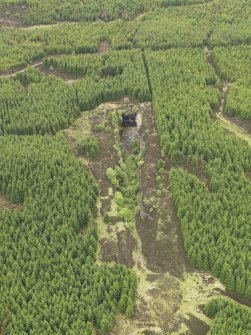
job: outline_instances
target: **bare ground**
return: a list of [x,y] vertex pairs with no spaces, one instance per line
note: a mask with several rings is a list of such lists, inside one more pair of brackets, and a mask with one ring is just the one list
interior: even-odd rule
[[26,6],[22,5],[4,4],[0,4],[0,28],[19,27],[24,27],[26,26],[23,21],[23,19],[27,16],[28,12],[28,8]]
[[[225,289],[218,281],[209,274],[195,271],[189,266],[185,254],[180,226],[177,216],[177,210],[168,188],[168,171],[171,166],[170,162],[166,162],[167,170],[162,174],[160,182],[156,180],[158,173],[155,162],[161,158],[159,139],[155,129],[153,114],[150,102],[142,104],[136,101],[125,98],[120,101],[103,104],[94,110],[83,114],[74,126],[64,132],[75,153],[79,155],[77,143],[80,137],[89,134],[94,134],[99,140],[101,147],[100,153],[96,158],[89,159],[79,156],[79,159],[85,164],[89,166],[101,189],[101,194],[97,206],[96,217],[100,238],[98,256],[98,262],[118,262],[134,269],[138,279],[138,297],[133,319],[128,321],[122,315],[118,316],[112,335],[138,335],[142,334],[155,335],[165,335],[174,332],[191,335],[206,335],[210,321],[203,313],[202,307],[212,296],[217,295]],[[117,165],[117,158],[113,149],[114,140],[112,131],[95,132],[95,125],[102,123],[111,127],[110,112],[116,110],[130,110],[134,104],[142,115],[142,122],[139,132],[142,143],[146,148],[143,165],[139,172],[141,195],[140,212],[135,216],[136,225],[129,231],[116,215],[116,211],[113,200],[114,191],[105,174],[107,168]],[[194,167],[186,163],[182,166],[206,181],[203,166]],[[104,224],[102,217],[107,211],[111,216],[111,223],[107,225]],[[161,190],[161,195],[157,196],[156,190]]]
[[225,113],[223,115],[225,119],[229,121],[239,127],[243,132],[248,134],[251,135],[251,120],[242,119],[240,116],[235,116],[231,117]]
[[15,204],[11,202],[7,199],[6,198],[4,195],[0,194],[0,213],[5,209],[17,210],[21,210],[23,209],[23,205],[21,204]]

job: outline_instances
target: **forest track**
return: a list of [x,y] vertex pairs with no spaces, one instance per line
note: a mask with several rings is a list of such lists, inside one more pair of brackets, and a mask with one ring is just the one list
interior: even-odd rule
[[[25,72],[28,67],[36,68],[38,67],[43,72],[47,74],[52,74],[61,78],[68,82],[70,82],[76,78],[76,80],[80,79],[84,76],[80,76],[76,75],[76,76],[66,73],[54,70],[51,70],[45,66],[44,65],[44,59],[50,57],[55,57],[57,58],[71,56],[71,54],[65,53],[45,53],[45,55],[38,60],[24,66],[15,67],[8,70],[7,72],[0,74],[0,79],[13,77],[18,74],[21,73]],[[100,55],[104,53],[108,52],[112,50],[112,46],[109,41],[104,40],[100,44],[98,48],[97,52],[89,53],[80,53],[76,55],[84,55],[88,54],[95,55]]]
[[213,62],[212,56],[213,50],[209,48],[207,44],[204,47],[204,51],[207,56],[207,60],[208,64],[210,64],[221,81],[221,95],[218,107],[215,112],[215,116],[220,125],[225,129],[230,132],[235,134],[239,138],[247,142],[251,147],[251,135],[250,137],[251,129],[251,121],[250,124],[247,120],[243,120],[240,116],[232,117],[225,114],[225,110],[227,103],[227,99],[229,90],[233,84],[233,82],[221,79],[217,71]]
[[20,68],[22,69],[16,70],[11,71],[13,70],[11,70],[5,74],[0,75],[0,79],[6,78],[10,78],[15,76],[20,73],[22,73],[26,71],[27,67],[30,67],[35,68],[41,66],[43,63],[44,62],[40,60],[35,62],[30,65]]
[[222,85],[221,96],[219,105],[218,110],[217,114],[216,112],[217,118],[220,114],[221,115],[224,113],[227,102],[227,96],[230,88],[232,84],[230,81],[226,81],[222,80]]

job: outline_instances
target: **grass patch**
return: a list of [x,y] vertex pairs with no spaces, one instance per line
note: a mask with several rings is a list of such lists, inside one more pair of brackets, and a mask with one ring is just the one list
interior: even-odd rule
[[248,143],[248,144],[251,148],[251,136],[247,134],[239,127],[230,121],[224,118],[224,116],[220,114],[217,115],[218,119],[218,123],[224,128],[229,131],[233,133],[238,137]]

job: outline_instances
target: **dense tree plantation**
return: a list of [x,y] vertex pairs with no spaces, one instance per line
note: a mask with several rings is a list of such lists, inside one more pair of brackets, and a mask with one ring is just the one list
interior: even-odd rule
[[92,21],[96,20],[111,21],[117,19],[129,20],[145,11],[159,7],[177,6],[186,5],[199,4],[207,2],[206,0],[156,0],[152,1],[148,0],[106,0],[101,2],[97,0],[84,0],[86,1],[68,0],[61,1],[59,0],[48,0],[44,1],[32,0],[1,0],[0,3],[24,4],[29,8],[29,12],[24,21],[29,24],[44,23],[53,23],[61,21]]
[[[24,202],[24,212],[6,211],[1,220],[1,241],[0,254],[1,264],[0,287],[1,318],[6,334],[46,334],[80,334],[87,335],[96,334],[95,327],[103,332],[111,331],[117,309],[129,313],[134,303],[136,283],[134,274],[130,270],[118,265],[105,265],[99,266],[95,264],[97,241],[97,233],[91,212],[98,194],[97,186],[88,171],[74,157],[61,137],[17,136],[5,136],[0,138],[1,145],[0,174],[0,182],[1,192],[14,202]],[[89,225],[85,236],[78,234],[83,225]]]
[[[133,39],[133,45],[140,48],[148,48],[156,50],[161,49],[165,49],[173,47],[202,47],[203,43],[207,38],[209,30],[207,13],[205,8],[194,8],[190,6],[186,7],[183,7],[160,9],[158,11],[152,12],[141,19],[141,23]],[[196,24],[197,28],[195,32],[194,28],[194,24]]]
[[0,80],[0,134],[29,134],[38,133],[40,134],[51,133],[55,134],[57,130],[67,127],[80,113],[75,93],[73,88],[54,76],[48,76],[41,74],[38,70],[30,68],[23,73],[18,74],[16,79],[9,78]]
[[[16,66],[23,66],[43,57],[52,54],[90,53],[97,52],[100,43],[105,40],[110,41],[114,49],[126,49],[134,47],[157,49],[164,49],[174,47],[202,47],[203,44],[208,43],[213,47],[218,46],[225,46],[231,44],[250,44],[251,28],[250,18],[251,8],[247,4],[249,0],[224,0],[218,1],[214,0],[202,6],[174,6],[158,9],[159,3],[156,2],[156,9],[150,11],[131,22],[117,21],[109,23],[100,22],[92,23],[65,23],[41,28],[37,27],[30,29],[10,29],[2,30],[0,36],[0,73]],[[36,8],[50,2],[40,1],[36,4]],[[241,20],[237,19],[241,12]]]
[[250,18],[251,12],[251,8],[249,0],[218,0],[212,2],[212,9],[209,14],[210,18],[210,35],[209,42],[211,47],[220,46],[228,46],[233,45],[244,44],[248,45],[251,41],[251,23]]
[[195,177],[182,170],[173,170],[169,175],[170,189],[175,199],[185,241],[185,247],[191,264],[202,269],[209,270],[223,282],[229,289],[234,290],[251,299],[251,255],[249,246],[250,238],[250,217],[251,183],[246,178],[243,172],[251,170],[251,148],[230,135],[225,137],[223,130],[211,118],[211,109],[216,107],[219,96],[218,80],[211,66],[207,64],[206,57],[201,50],[171,50],[167,52],[152,52],[147,54],[147,61],[153,93],[153,104],[163,153],[168,154],[174,163],[181,163],[187,157],[191,159],[192,164],[196,164],[200,159],[207,163],[206,172],[208,177],[210,190]]
[[147,79],[141,54],[138,50],[130,51],[111,52],[103,55],[95,55],[71,56],[59,58],[50,58],[45,60],[45,64],[70,73],[86,75],[83,79],[78,81],[73,85],[66,84],[61,78],[53,76],[48,76],[42,73],[38,69],[29,68],[24,72],[17,74],[15,78],[8,78],[0,80],[0,134],[43,134],[48,133],[55,134],[57,131],[70,125],[76,117],[80,115],[80,111],[87,110],[93,108],[103,101],[115,100],[127,95],[137,98],[142,101],[150,100],[150,95],[148,87]]
[[[153,0],[0,0],[0,293],[0,335],[103,335],[112,332],[117,314],[122,314],[116,321],[141,325],[142,320],[152,318],[138,309],[142,292],[146,296],[150,291],[154,300],[158,295],[159,284],[161,299],[169,299],[171,289],[180,290],[185,280],[161,268],[156,271],[149,268],[143,249],[144,232],[150,233],[149,246],[155,243],[166,243],[161,253],[166,253],[168,261],[173,254],[170,246],[179,244],[177,254],[184,253],[195,272],[211,274],[231,292],[225,291],[226,296],[238,293],[247,303],[251,298],[251,150],[250,145],[222,127],[215,119],[222,110],[230,116],[241,116],[243,123],[251,119],[251,0]],[[207,303],[204,312],[213,322],[207,335],[251,335],[251,310],[217,292],[218,296]],[[121,225],[114,234],[116,238],[123,228],[132,235],[134,270],[116,263],[103,263],[100,250],[104,231],[112,230],[114,212]],[[100,172],[112,191],[110,210],[98,206],[105,199],[88,168],[96,163],[106,138],[104,133],[109,133],[112,153],[111,165]],[[129,106],[135,102],[128,99],[137,99],[137,103],[151,101],[151,107],[141,110],[142,124],[138,132],[140,140],[131,141],[130,149],[123,149],[120,129],[123,112],[138,112]],[[86,157],[78,160],[61,131],[67,128],[74,131],[80,124],[77,153]],[[188,303],[179,290],[174,308],[176,317],[184,310],[183,303]],[[173,209],[166,223],[160,215],[161,201]],[[92,110],[102,103],[111,102],[125,106],[125,111],[106,106],[100,111]],[[156,176],[149,178],[157,183],[150,186],[145,166],[158,166]],[[159,306],[158,315],[166,315],[168,308],[159,297],[153,302]],[[156,147],[156,161],[147,160],[149,146]],[[15,210],[1,207],[2,198],[18,206]],[[143,199],[153,193],[151,211],[145,206]],[[13,24],[12,11],[21,10],[18,25]],[[155,220],[157,224],[156,232],[149,226]],[[149,320],[150,328],[155,330],[155,320]],[[83,126],[81,114],[88,111]],[[100,117],[109,115],[109,124]],[[144,122],[145,113],[152,113],[149,118]],[[96,221],[93,215],[96,211],[100,217]],[[149,256],[157,260],[157,253]],[[142,216],[139,223],[135,214]],[[161,276],[170,282],[164,283]],[[174,333],[170,330],[161,333]]]
[[206,307],[206,314],[211,318],[215,319],[214,323],[208,334],[209,335],[226,335],[224,334],[233,335],[249,335],[251,327],[251,313],[249,308],[245,307],[240,307],[240,305],[233,302],[229,300],[221,298],[223,299],[214,299],[209,302]]
[[251,84],[250,80],[251,74],[251,50],[250,46],[237,46],[239,47],[223,48],[215,48],[213,52],[213,60],[216,70],[219,74],[222,79],[227,81],[231,81],[233,84],[230,88],[229,92],[225,111],[228,115],[233,116],[240,114],[241,117],[245,119],[251,119]]
[[225,48],[227,47],[215,48],[213,50],[213,62],[217,72],[222,79],[229,81],[236,81],[241,80],[250,79],[251,71],[250,63],[251,63],[251,46],[231,46],[233,47]]
[[78,103],[81,110],[87,110],[92,108],[105,101],[115,100],[127,95],[137,98],[141,101],[146,101],[150,100],[150,95],[147,78],[140,50],[133,50],[131,51],[119,51],[110,52],[100,55],[93,55],[93,58],[89,55],[73,56],[69,56],[65,58],[50,58],[45,60],[45,64],[49,66],[53,66],[57,69],[74,74],[81,74],[86,76],[83,79],[76,82],[75,87]]
[[103,40],[109,39],[110,33],[110,29],[116,29],[117,24],[116,23],[109,25],[103,23],[85,24],[68,23],[64,25],[61,24],[50,27],[43,28],[21,29],[11,29],[1,31],[0,38],[0,73],[12,67],[26,65],[49,54],[60,53],[76,53],[97,52],[100,42]]

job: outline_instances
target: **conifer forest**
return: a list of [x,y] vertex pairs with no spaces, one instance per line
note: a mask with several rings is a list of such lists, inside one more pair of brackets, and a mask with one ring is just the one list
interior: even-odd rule
[[0,0],[0,335],[251,335],[251,1],[246,0]]

